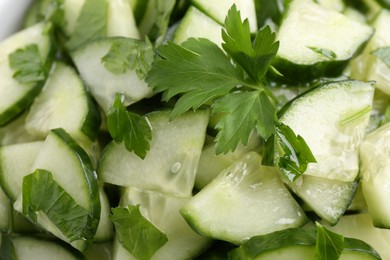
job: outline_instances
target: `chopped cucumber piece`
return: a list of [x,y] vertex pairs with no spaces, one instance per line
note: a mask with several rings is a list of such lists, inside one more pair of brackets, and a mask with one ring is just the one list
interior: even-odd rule
[[171,111],[155,112],[146,115],[152,128],[152,139],[150,145],[150,150],[143,160],[135,154],[128,151],[123,143],[118,144],[113,142],[107,146],[102,155],[98,170],[99,177],[102,181],[121,186],[131,186],[143,189],[154,190],[177,196],[186,197],[190,197],[194,184],[196,171],[205,138],[208,116],[208,111],[199,110],[196,112],[189,112],[178,117],[170,121],[169,116]]
[[365,134],[365,129],[369,120],[374,91],[374,84],[371,82],[363,82],[350,80],[326,83],[319,86],[306,92],[290,102],[280,111],[280,121],[290,127],[296,135],[302,136],[310,148],[313,154],[316,159],[317,163],[310,163],[304,175],[309,175],[331,179],[351,182],[356,178],[359,169],[358,152],[358,148]]
[[57,62],[54,67],[41,93],[34,101],[26,118],[26,129],[34,135],[44,139],[51,129],[62,128],[77,140],[83,140],[88,138],[95,139],[100,123],[100,113],[85,88],[82,81],[76,73],[74,69],[62,63]]
[[94,239],[94,242],[99,243],[110,241],[111,241],[114,236],[114,227],[112,222],[109,217],[111,213],[111,208],[108,199],[107,195],[104,190],[103,187],[99,187],[99,195],[101,207],[99,225],[98,225]]
[[277,33],[277,40],[281,42],[274,64],[276,68],[283,76],[282,80],[295,81],[306,81],[321,77],[332,77],[339,76],[351,58],[355,56],[364,45],[370,38],[373,33],[373,29],[367,25],[358,22],[335,11],[327,9],[309,0],[295,0],[290,4],[283,21]]
[[[229,259],[233,260],[246,259],[266,260],[281,259],[285,259],[298,260],[303,259],[312,260],[319,259],[315,255],[315,248],[317,241],[317,235],[315,230],[306,228],[292,228],[265,235],[253,237],[237,248],[229,252]],[[348,260],[357,259],[362,260],[367,259],[378,260],[382,258],[379,255],[371,246],[360,240],[346,237],[344,239],[344,247],[338,259],[343,260]]]
[[[96,174],[93,169],[92,164],[88,156],[82,148],[62,129],[53,129],[46,138],[38,154],[32,167],[32,172],[36,169],[44,169],[42,170],[36,170],[34,174],[30,174],[24,178],[23,185],[22,194],[15,203],[14,207],[25,215],[30,217],[34,216],[36,222],[44,228],[81,251],[85,250],[92,242],[94,236],[98,225],[100,214],[100,207],[99,190],[97,182]],[[67,235],[70,231],[65,229],[68,224],[73,226],[84,235],[84,230],[88,237],[71,240]],[[43,193],[42,188],[51,188],[47,198],[35,201],[36,197],[40,194],[29,194],[35,189]],[[77,214],[82,211],[86,214],[86,218],[73,223],[75,216],[73,210],[77,210]],[[58,209],[63,202],[62,207],[68,209],[72,204],[72,209],[68,213]],[[50,211],[51,207],[47,208],[48,202],[56,201],[55,207]],[[28,205],[28,203],[41,203],[38,205]],[[39,208],[38,212],[34,211],[34,207]],[[77,215],[77,218],[82,217],[83,215]],[[47,182],[43,181],[47,178]]]
[[[15,51],[24,49],[28,46],[36,46],[38,49],[39,58],[43,67],[50,55],[51,45],[49,32],[45,32],[45,24],[40,23],[25,29],[11,36],[0,43],[0,75],[1,79],[0,84],[0,125],[4,125],[14,118],[31,104],[34,99],[39,93],[43,85],[43,80],[22,83],[14,78],[15,72],[10,66],[10,60],[9,55],[15,53]],[[22,59],[17,62],[23,61]]]
[[333,180],[326,178],[305,175],[293,183],[288,183],[288,186],[321,218],[332,224],[336,224],[339,219],[345,212],[347,210],[353,199],[358,185],[357,181],[346,182],[338,180]]
[[329,226],[328,228],[335,232],[339,233],[345,236],[362,240],[371,245],[380,255],[384,259],[390,259],[390,253],[389,249],[390,245],[390,230],[377,228],[373,226],[372,219],[368,213],[360,213],[358,214],[346,215],[340,218],[339,222],[334,226]]
[[351,70],[351,77],[362,80],[376,80],[376,87],[388,95],[390,95],[390,68],[381,60],[377,57],[372,54],[372,52],[379,48],[383,47],[390,46],[390,37],[389,33],[390,27],[390,10],[382,10],[379,14],[375,19],[372,25],[375,29],[375,33],[365,49],[361,55],[352,61]]
[[367,204],[368,210],[373,220],[375,226],[383,228],[390,228],[390,207],[388,204],[390,197],[390,192],[389,188],[390,182],[390,174],[389,170],[390,164],[390,143],[389,139],[390,135],[390,123],[387,123],[367,135],[360,147],[362,186],[364,196]]
[[253,236],[265,234],[291,227],[298,227],[306,223],[307,219],[303,211],[291,195],[280,179],[279,174],[276,168],[263,166],[261,164],[261,157],[254,152],[250,152],[218,175],[215,179],[198,193],[181,209],[181,213],[194,229],[205,236],[234,243],[239,244]]
[[40,139],[27,131],[25,124],[25,119],[29,111],[25,111],[4,126],[0,126],[0,146],[10,145],[20,143],[32,142]]
[[107,27],[107,36],[111,37],[115,36],[119,36],[131,38],[138,39],[140,38],[140,34],[136,25],[134,17],[133,12],[130,5],[129,0],[109,0],[108,22]]
[[[8,237],[8,235],[5,239],[10,240],[8,245],[11,249],[15,258],[11,257],[11,259],[20,260],[49,260],[53,259],[64,260],[73,260],[80,259],[80,254],[72,251],[66,248],[62,245],[58,243],[51,241],[41,239],[28,236],[20,236]],[[7,256],[2,255],[7,259]]]
[[24,143],[0,147],[0,184],[6,193],[10,200],[15,201],[22,192],[22,185],[24,176],[30,173],[38,153],[44,143],[41,141],[36,142]]
[[242,19],[248,19],[249,24],[251,32],[257,32],[257,23],[254,0],[221,0],[217,1],[199,0],[192,0],[192,4],[198,8],[219,23],[223,24],[228,11],[234,3],[241,14]]
[[222,46],[222,42],[223,42],[221,34],[222,26],[218,23],[213,20],[208,16],[195,7],[191,6],[187,10],[176,31],[174,37],[174,41],[179,44],[192,37],[195,38],[206,38],[210,40],[220,46]]
[[[188,202],[191,198],[180,198],[154,191],[148,191],[135,188],[128,188],[122,196],[120,206],[135,205],[140,205],[141,214],[145,217],[162,232],[167,236],[168,240],[162,247],[155,252],[151,259],[155,260],[160,259],[191,259],[196,256],[206,248],[210,244],[210,240],[201,236],[195,232],[190,227],[179,213],[180,208]],[[126,249],[121,246],[116,239],[114,247],[114,259],[135,259]],[[147,243],[147,240],[139,241],[141,243]]]
[[[106,112],[110,109],[114,102],[116,94],[119,93],[124,95],[124,102],[126,106],[136,102],[146,97],[150,97],[152,94],[152,88],[148,87],[145,81],[138,76],[135,68],[125,69],[124,73],[119,73],[115,74],[107,69],[101,59],[107,55],[114,44],[119,43],[124,44],[129,49],[133,49],[133,55],[137,55],[138,51],[149,47],[145,43],[134,39],[116,38],[105,38],[93,41],[79,48],[71,54],[77,68],[80,73],[82,78],[88,86],[91,93],[103,110]],[[128,58],[142,59],[142,56],[138,57],[130,57]]]

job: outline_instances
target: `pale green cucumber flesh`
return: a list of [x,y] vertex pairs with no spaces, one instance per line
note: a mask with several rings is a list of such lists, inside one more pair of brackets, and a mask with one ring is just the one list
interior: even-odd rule
[[170,111],[158,112],[154,112],[147,115],[147,118],[152,128],[152,139],[150,143],[150,149],[143,160],[134,153],[128,151],[123,143],[118,144],[113,142],[107,146],[103,153],[99,163],[98,170],[99,179],[105,182],[121,186],[131,186],[150,190],[154,190],[177,196],[186,197],[191,196],[194,184],[196,171],[202,147],[204,143],[208,118],[208,112],[200,110],[196,112],[189,112],[171,120],[169,118]]
[[279,173],[276,168],[261,166],[261,157],[253,152],[250,152],[218,175],[215,179],[195,195],[180,211],[190,225],[197,231],[205,236],[238,244],[251,237],[257,235],[265,234],[292,227],[299,227],[306,223],[307,219],[305,214],[279,178]]

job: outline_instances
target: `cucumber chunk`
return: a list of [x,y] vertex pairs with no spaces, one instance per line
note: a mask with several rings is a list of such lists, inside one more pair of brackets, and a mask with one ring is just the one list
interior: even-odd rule
[[223,42],[221,34],[222,26],[218,23],[205,14],[195,7],[190,6],[186,12],[177,29],[174,36],[174,41],[179,44],[192,37],[195,38],[206,38],[210,40],[220,46],[222,46],[222,42]]
[[[52,259],[65,260],[73,260],[80,259],[80,254],[69,250],[62,245],[58,243],[29,236],[16,236],[12,237],[7,237],[3,239],[10,240],[8,245],[11,249],[15,258],[10,258],[17,260],[48,260]],[[3,255],[7,260],[7,256]]]
[[371,53],[381,47],[385,47],[390,45],[390,36],[388,32],[390,31],[390,10],[382,10],[377,16],[372,24],[375,30],[375,33],[364,50],[362,54],[352,61],[351,68],[351,77],[362,80],[375,80],[377,89],[381,90],[388,95],[390,95],[390,68],[386,66],[386,64],[378,58]]
[[251,32],[253,33],[257,31],[257,20],[256,16],[254,0],[221,0],[217,1],[199,0],[193,0],[192,4],[209,16],[219,23],[223,24],[228,11],[234,3],[241,14],[242,19],[248,19],[249,24]]
[[[44,228],[81,251],[85,250],[92,242],[93,237],[82,239],[72,241],[64,234],[70,230],[61,230],[61,226],[57,226],[51,221],[56,221],[62,225],[71,218],[75,218],[74,213],[53,210],[45,212],[42,211],[34,212],[27,211],[24,200],[26,196],[32,196],[29,189],[33,188],[34,182],[39,183],[35,185],[51,185],[46,188],[57,187],[49,194],[56,197],[62,188],[64,193],[62,197],[46,198],[48,201],[57,200],[56,208],[63,203],[68,203],[63,205],[64,208],[69,207],[70,203],[74,203],[76,210],[82,210],[89,213],[86,222],[74,223],[76,225],[84,225],[79,230],[88,232],[88,236],[95,233],[98,225],[100,214],[100,207],[99,190],[96,175],[93,169],[92,164],[88,156],[82,148],[62,129],[53,129],[46,138],[39,152],[31,169],[45,169],[43,170],[36,170],[34,174],[31,174],[25,177],[23,183],[22,193],[14,204],[15,209],[24,214],[33,214],[37,216],[35,221]],[[41,200],[42,207],[46,207],[46,200]],[[41,181],[42,178],[48,179],[47,184]],[[61,198],[68,199],[64,202]],[[31,201],[36,198],[30,197]],[[62,222],[57,221],[62,218]]]
[[[281,259],[302,260],[300,259],[314,260],[319,258],[315,256],[315,249],[317,237],[315,230],[306,228],[291,228],[288,229],[261,236],[256,236],[251,238],[238,248],[234,249],[229,252],[229,259],[233,260],[246,259],[266,260]],[[348,260],[357,259],[362,260],[367,259],[377,260],[381,259],[378,253],[369,245],[361,240],[345,237],[344,240],[344,247],[338,259],[343,260]]]
[[316,159],[317,163],[310,163],[304,175],[309,175],[343,181],[354,181],[358,173],[359,168],[358,155],[358,148],[363,139],[370,115],[374,91],[374,84],[371,82],[363,82],[351,80],[345,80],[343,81],[329,82],[312,89],[289,102],[279,113],[281,122],[291,127],[295,134],[302,136],[310,148],[313,154]]
[[30,173],[36,157],[43,144],[42,140],[36,142],[24,143],[0,147],[0,184],[6,193],[9,198],[13,201],[15,201],[21,193],[22,189],[23,177]]
[[[211,241],[194,232],[179,213],[179,209],[188,202],[191,198],[180,198],[154,191],[141,190],[136,188],[127,188],[122,196],[120,206],[135,205],[140,205],[141,214],[145,217],[162,232],[167,236],[168,240],[162,247],[155,252],[151,259],[155,260],[160,259],[192,259],[205,249],[209,245]],[[114,255],[113,259],[137,259],[121,246],[117,239],[114,241]],[[147,241],[140,241],[146,244]]]
[[389,170],[390,164],[390,158],[389,154],[390,150],[390,144],[389,140],[390,134],[390,123],[387,123],[367,135],[360,147],[361,169],[361,177],[363,194],[367,204],[368,210],[373,220],[375,226],[383,228],[390,228],[390,207],[388,204],[390,197],[390,192],[389,188],[390,182],[390,174]]
[[279,72],[284,76],[281,80],[295,81],[308,81],[318,77],[334,77],[339,76],[348,63],[349,60],[356,55],[373,34],[373,29],[367,25],[358,22],[335,11],[327,9],[312,1],[308,0],[293,0],[289,7],[277,34],[277,40],[280,41],[280,46],[276,57],[274,61],[274,65]]
[[110,143],[103,152],[99,163],[98,172],[100,180],[109,183],[121,186],[131,186],[143,189],[154,190],[173,195],[183,197],[190,197],[194,184],[196,171],[205,138],[206,130],[208,119],[208,112],[199,110],[196,112],[189,112],[178,117],[170,121],[169,116],[171,111],[155,112],[146,115],[152,128],[152,139],[150,145],[150,149],[143,160],[135,154],[128,151],[123,143]]
[[384,259],[390,259],[390,253],[389,249],[390,245],[390,230],[378,228],[373,226],[372,219],[368,213],[360,213],[358,214],[346,215],[340,218],[339,222],[334,226],[329,226],[328,228],[335,232],[339,233],[345,236],[357,239],[364,241],[372,246],[380,255]]
[[83,140],[88,138],[95,139],[100,123],[100,113],[90,97],[77,73],[70,67],[58,61],[54,66],[50,74],[42,91],[34,101],[26,118],[26,129],[32,134],[40,137],[44,139],[51,129],[62,128],[77,140]]
[[39,140],[39,138],[27,131],[26,127],[25,126],[25,119],[28,113],[28,111],[26,111],[21,114],[5,125],[4,126],[0,126],[0,146],[10,145],[20,143],[24,143],[31,142]]
[[194,229],[205,236],[220,240],[224,240],[235,244],[239,244],[253,236],[265,234],[291,227],[299,227],[306,223],[307,219],[305,214],[279,178],[279,174],[276,168],[262,166],[260,156],[253,152],[250,152],[218,175],[214,180],[205,187],[198,193],[181,209],[181,213]]
[[96,40],[82,46],[72,53],[72,57],[79,72],[82,78],[88,87],[92,95],[100,106],[106,113],[110,109],[114,102],[116,94],[119,93],[123,94],[125,98],[124,102],[126,106],[136,102],[146,97],[150,97],[152,94],[152,88],[149,87],[143,79],[140,79],[135,70],[129,70],[122,74],[115,74],[106,69],[102,60],[103,57],[107,55],[112,45],[116,42],[123,42],[124,44],[128,44],[129,48],[134,48],[134,52],[136,52],[137,48],[146,47],[144,42],[138,41],[134,39],[116,38],[105,38]]
[[31,104],[34,99],[39,93],[43,85],[43,82],[20,83],[13,76],[15,71],[10,68],[9,61],[9,55],[19,49],[22,49],[29,45],[34,44],[38,47],[40,58],[44,64],[50,55],[51,45],[49,33],[45,32],[45,24],[40,23],[25,29],[11,36],[0,43],[0,94],[0,125],[4,125],[14,118]]

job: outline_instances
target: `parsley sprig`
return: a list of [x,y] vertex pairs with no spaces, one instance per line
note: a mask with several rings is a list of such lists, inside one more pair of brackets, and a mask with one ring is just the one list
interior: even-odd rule
[[268,27],[259,30],[252,41],[248,20],[241,21],[241,15],[234,4],[227,14],[222,32],[223,44],[221,49],[215,43],[203,38],[198,39],[190,38],[181,45],[172,42],[159,46],[157,50],[160,57],[153,62],[146,80],[155,91],[163,93],[163,101],[168,101],[178,95],[178,99],[172,112],[171,117],[173,118],[191,109],[195,110],[203,106],[208,106],[214,114],[219,113],[223,115],[216,126],[218,133],[216,137],[216,154],[225,153],[235,150],[239,142],[247,144],[250,133],[255,129],[266,140],[277,132],[279,146],[283,149],[284,156],[279,166],[288,179],[294,180],[305,171],[309,162],[315,162],[314,157],[302,137],[297,137],[289,127],[279,122],[276,113],[275,99],[267,86],[266,73],[272,67],[271,63],[277,52],[279,45],[275,40],[275,33]]

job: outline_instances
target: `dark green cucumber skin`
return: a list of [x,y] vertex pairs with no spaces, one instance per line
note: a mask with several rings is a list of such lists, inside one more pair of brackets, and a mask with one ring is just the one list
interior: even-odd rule
[[76,142],[66,131],[61,128],[57,128],[50,131],[60,139],[67,145],[68,145],[75,155],[77,156],[84,171],[85,175],[84,175],[88,186],[89,192],[89,196],[91,204],[90,212],[92,217],[99,220],[100,218],[100,214],[101,208],[99,194],[99,187],[96,173],[95,172],[91,160],[87,154]]
[[389,10],[390,10],[390,0],[376,0],[376,2],[377,2],[383,7]]
[[[239,247],[236,248],[228,252],[228,260],[255,259],[265,253],[275,250],[283,250],[284,248],[299,247],[308,247],[313,249],[313,259],[315,259],[314,255],[317,237],[316,229],[308,227],[301,228],[292,228],[272,233],[265,235],[252,237]],[[378,260],[382,259],[373,247],[361,240],[347,237],[344,237],[344,248],[342,254],[355,255],[365,255],[369,259],[373,259]]]
[[[55,55],[57,50],[55,46],[52,44],[49,51],[44,64],[44,68],[46,75],[46,80],[37,82],[35,86],[21,99],[15,104],[11,107],[3,112],[0,116],[0,126],[4,126],[15,118],[19,115],[26,109],[30,107],[36,97],[38,96],[42,89],[48,76],[51,67],[54,61]],[[45,32],[49,34],[48,37],[53,38],[52,32]]]

